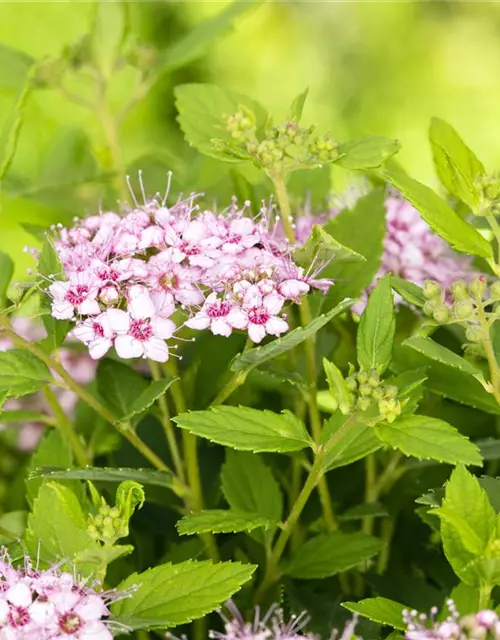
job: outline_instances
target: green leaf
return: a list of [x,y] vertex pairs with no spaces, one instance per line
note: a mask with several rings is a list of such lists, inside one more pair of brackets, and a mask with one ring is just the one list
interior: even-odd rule
[[238,450],[260,452],[270,451],[286,452],[297,451],[312,445],[312,441],[301,421],[288,410],[278,414],[266,410],[262,411],[245,407],[217,406],[205,411],[197,411],[181,414],[172,419],[180,427],[186,429],[198,436],[206,438],[212,441]]
[[311,233],[304,246],[294,251],[293,257],[296,262],[309,268],[314,260],[329,260],[355,262],[366,262],[365,258],[355,251],[341,244],[319,224],[312,225]]
[[34,411],[20,410],[2,410],[0,413],[0,423],[16,423],[35,422],[39,422],[43,423],[47,421],[48,417],[46,414]]
[[[386,233],[386,212],[384,202],[384,193],[382,189],[375,189],[367,195],[359,199],[353,209],[346,209],[341,212],[325,225],[325,231],[339,242],[366,258],[366,262],[345,262],[337,263],[334,259],[322,272],[322,277],[334,279],[335,285],[328,293],[325,308],[329,309],[345,297],[357,298],[371,283],[380,266],[383,249],[383,243]],[[370,233],[366,233],[366,229],[369,224]]]
[[28,515],[26,511],[20,511],[13,511],[5,513],[0,517],[0,544],[7,545],[13,541],[13,538],[21,539],[24,534],[26,527]]
[[255,565],[246,565],[236,562],[220,562],[214,565],[209,561],[188,561],[176,565],[166,564],[155,567],[140,574],[134,573],[117,586],[117,591],[125,591],[139,584],[139,588],[131,596],[116,603],[111,608],[113,616],[134,629],[163,629],[187,623],[212,611],[229,598],[249,580],[255,569]]
[[115,360],[107,359],[103,359],[99,364],[97,371],[97,387],[100,398],[107,408],[111,410],[117,417],[117,421],[126,420],[129,415],[136,415],[134,408],[134,404],[148,388],[148,383],[143,377],[128,366]]
[[[59,465],[69,471],[74,465],[74,460],[71,448],[58,430],[51,430],[45,434],[31,458],[28,470],[28,474],[26,486],[28,499],[31,505],[36,497],[43,482],[42,478],[36,476],[36,470],[40,467]],[[76,492],[77,488],[77,483],[68,483],[67,486]]]
[[374,136],[355,140],[339,145],[338,150],[340,157],[335,163],[346,169],[357,170],[367,170],[379,167],[388,159],[397,153],[401,147],[399,141],[381,136]]
[[[279,485],[268,466],[263,462],[262,457],[251,453],[226,450],[226,459],[221,472],[221,486],[223,494],[231,508],[236,511],[251,514],[256,514],[270,521],[278,522],[282,520],[283,510],[283,496]],[[269,547],[271,543],[276,529],[272,528],[267,530],[253,532],[252,537]]]
[[259,0],[252,0],[248,2],[241,2],[235,1],[231,2],[213,17],[205,20],[172,45],[160,53],[158,59],[150,73],[156,80],[164,73],[168,73],[194,62],[203,55],[208,47],[225,33],[231,29],[235,21],[246,13],[263,3]]
[[389,513],[385,507],[380,503],[375,502],[371,503],[364,503],[349,509],[337,517],[341,521],[351,521],[363,519],[367,517],[388,517]]
[[22,349],[11,349],[0,353],[0,393],[5,391],[8,396],[17,398],[40,390],[43,386],[50,382],[51,378],[50,372],[44,363],[31,353]]
[[[382,444],[376,435],[373,427],[365,425],[361,420],[352,420],[352,418],[344,416],[339,412],[331,416],[323,428],[322,441],[327,447],[324,462],[326,471],[344,466],[363,458],[381,448]],[[327,444],[332,435],[338,431],[345,423],[350,418],[352,422],[348,430],[344,430],[342,437],[335,442],[333,446],[328,447]]]
[[350,533],[335,532],[314,537],[302,545],[285,568],[285,573],[295,578],[310,579],[316,579],[328,577],[347,570],[365,562],[380,551],[383,545],[378,539],[360,532]]
[[175,87],[176,105],[179,113],[178,120],[188,143],[203,153],[221,160],[232,162],[238,162],[242,160],[229,154],[214,144],[214,140],[218,140],[227,145],[233,145],[233,139],[230,133],[225,128],[224,117],[236,113],[241,105],[250,110],[255,115],[257,127],[262,130],[268,117],[266,111],[257,103],[243,95],[231,92],[210,84],[185,84]]
[[35,60],[23,52],[1,44],[0,47],[0,88],[3,90],[13,91],[18,90],[23,86],[30,71],[35,62]]
[[70,489],[54,482],[46,482],[41,488],[34,502],[33,510],[28,519],[28,529],[26,535],[26,544],[31,557],[40,557],[49,564],[64,560],[64,564],[72,571],[75,563],[79,573],[83,575],[91,575],[98,567],[92,562],[79,562],[81,553],[98,550],[98,545],[88,536],[86,519],[76,496]]
[[304,327],[299,327],[289,332],[282,338],[276,339],[261,347],[254,348],[235,357],[230,366],[231,371],[236,372],[244,370],[250,370],[264,363],[285,353],[314,335],[337,315],[347,310],[354,302],[352,299],[345,299],[327,313],[316,318]]
[[177,530],[180,535],[189,535],[208,532],[217,533],[232,533],[245,531],[249,532],[257,528],[275,528],[278,522],[267,519],[255,513],[240,512],[233,510],[207,510],[189,514],[177,523]]
[[10,167],[16,152],[24,116],[25,107],[32,90],[31,75],[29,72],[27,76],[27,81],[25,85],[18,95],[16,102],[9,115],[0,133],[0,185],[1,185]]
[[407,346],[421,353],[432,360],[439,362],[445,365],[459,370],[475,378],[479,381],[483,381],[483,376],[481,370],[465,359],[443,346],[426,337],[420,336],[414,336],[404,341],[403,346]]
[[410,415],[401,418],[390,424],[386,422],[375,427],[376,434],[384,442],[408,455],[421,459],[432,459],[453,464],[482,465],[482,460],[478,448],[467,438],[459,433],[453,426],[439,419],[417,415]]
[[172,488],[172,477],[170,473],[151,469],[91,467],[87,467],[78,469],[56,468],[52,465],[48,467],[47,462],[38,462],[33,468],[29,478],[45,478],[53,480],[86,480],[94,482],[104,482],[119,483],[127,480],[131,480],[146,485],[159,486],[168,488]]
[[307,88],[303,92],[297,95],[293,101],[290,107],[289,115],[289,119],[299,123],[302,117],[304,106],[308,95],[309,89]]
[[429,135],[432,149],[435,167],[440,180],[447,190],[461,200],[477,213],[481,202],[481,194],[476,184],[477,177],[485,174],[485,168],[470,148],[466,145],[452,126],[438,118],[432,118]]
[[405,630],[406,626],[403,621],[403,610],[408,609],[406,606],[386,598],[380,597],[369,598],[356,602],[343,602],[341,605],[350,611],[379,624],[391,626],[399,630]]
[[[481,565],[474,564],[476,560],[483,555],[490,539],[496,528],[496,514],[489,501],[485,490],[481,488],[478,480],[463,467],[459,466],[453,471],[449,480],[446,484],[445,497],[440,508],[433,510],[441,519],[441,533],[445,555],[456,573],[464,583],[477,587],[483,578]],[[471,531],[479,542],[476,550],[471,552]],[[449,518],[450,514],[455,514],[455,519]]]
[[395,276],[391,274],[390,279],[392,288],[407,302],[415,307],[422,308],[426,302],[426,298],[424,297],[422,288],[411,282]]
[[145,500],[145,494],[142,486],[137,482],[130,480],[123,481],[118,487],[116,494],[116,505],[120,510],[123,515],[128,521],[136,509],[141,509]]
[[177,378],[165,378],[151,382],[133,402],[128,413],[119,419],[122,421],[129,421],[135,416],[143,414],[147,409],[151,407],[158,398],[162,396],[176,379]]
[[323,357],[323,368],[324,368],[331,395],[337,406],[341,408],[342,413],[348,412],[351,404],[351,396],[344,378],[337,366]]
[[371,294],[367,305],[361,317],[357,335],[357,354],[359,365],[362,370],[376,369],[379,373],[383,373],[387,368],[391,360],[395,333],[395,317],[393,297],[390,276],[386,275],[380,279]]
[[63,268],[53,242],[52,238],[46,235],[45,239],[41,246],[38,263],[38,273],[41,277],[41,285],[44,289],[48,286],[50,277],[51,278],[61,279],[63,272]]
[[3,252],[0,252],[0,311],[6,308],[7,304],[7,293],[14,271],[14,264],[10,256]]
[[434,231],[449,243],[455,250],[493,260],[493,250],[489,242],[472,226],[451,209],[437,194],[428,187],[412,179],[399,169],[391,168],[390,170],[386,169],[381,172],[383,177],[400,190],[409,202],[420,212],[422,217]]
[[95,13],[90,38],[90,49],[93,61],[103,74],[105,78],[110,78],[113,73],[127,29],[127,21],[125,11],[125,5],[121,0],[110,2],[107,0],[98,0],[95,4]]

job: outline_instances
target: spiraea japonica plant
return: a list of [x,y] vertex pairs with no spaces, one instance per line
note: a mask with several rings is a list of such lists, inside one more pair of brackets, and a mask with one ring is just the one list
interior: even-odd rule
[[[6,253],[0,254],[0,368],[2,485],[0,525],[0,638],[104,640],[112,637],[247,640],[438,638],[489,640],[500,637],[496,592],[500,582],[500,507],[498,417],[500,410],[500,270],[499,183],[447,123],[434,119],[429,134],[442,196],[409,177],[394,160],[400,143],[378,135],[346,142],[304,123],[305,91],[276,121],[254,100],[210,84],[179,84],[175,89],[178,122],[192,153],[230,180],[234,198],[209,193],[165,170],[151,191],[151,177],[124,159],[122,121],[162,75],[196,58],[209,41],[249,7],[235,3],[170,50],[157,52],[130,39],[120,3],[99,3],[90,36],[56,58],[30,62],[26,85],[0,144],[0,177],[7,191],[16,181],[12,170],[26,101],[41,90],[58,92],[96,118],[105,138],[93,148],[108,178],[103,203],[72,200],[72,215],[53,222],[26,251],[34,261],[27,283],[11,283],[14,266]],[[113,83],[133,69],[136,90],[114,110]],[[331,168],[346,172],[355,186],[348,194],[331,193]]]

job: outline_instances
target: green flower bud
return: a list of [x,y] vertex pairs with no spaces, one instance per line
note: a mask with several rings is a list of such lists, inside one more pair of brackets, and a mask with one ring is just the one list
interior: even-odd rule
[[484,337],[484,332],[482,328],[476,325],[469,325],[466,329],[465,335],[467,340],[472,343],[479,343],[483,341]]
[[464,280],[460,279],[456,279],[450,286],[450,290],[452,297],[456,300],[460,300],[468,298],[469,296],[467,284]]
[[436,298],[440,298],[442,294],[442,290],[440,285],[436,282],[432,280],[424,280],[423,293],[424,297],[430,300]]
[[370,385],[374,388],[378,387],[380,383],[380,377],[378,373],[374,370],[371,370],[369,373],[368,384]]
[[116,507],[111,508],[109,515],[112,518],[119,518],[121,513],[119,508],[115,506]]
[[99,514],[103,516],[107,516],[110,514],[111,508],[109,505],[105,504],[101,506],[99,510]]
[[385,397],[388,398],[396,398],[398,393],[398,389],[396,386],[392,385],[386,385],[384,388]]
[[101,515],[96,515],[94,518],[94,522],[95,526],[99,528],[103,526],[104,521],[104,517]]
[[474,297],[482,299],[486,292],[487,288],[487,284],[485,276],[480,275],[471,282],[469,286],[469,291]]
[[385,395],[384,389],[380,386],[372,390],[372,397],[377,401],[382,399]]
[[359,397],[356,404],[357,408],[362,411],[366,411],[369,407],[371,403],[370,398],[366,397]]
[[500,300],[500,280],[496,280],[498,281],[493,282],[490,288],[490,295],[492,299],[496,300]]
[[367,384],[361,384],[359,388],[359,394],[362,396],[371,396],[373,391],[373,387],[371,385]]
[[354,376],[350,376],[345,379],[345,382],[348,390],[354,393],[357,389],[357,382],[355,377]]
[[358,382],[361,386],[361,384],[365,384],[368,382],[369,374],[368,372],[362,371],[360,372],[358,372],[357,376]]
[[433,314],[434,310],[439,303],[439,299],[432,299],[434,300],[429,300],[425,302],[423,309],[425,315],[430,316],[434,315]]
[[110,516],[106,516],[103,521],[103,525],[104,527],[108,527],[113,525],[113,520]]
[[458,300],[458,301],[454,303],[453,308],[453,313],[456,318],[463,320],[470,318],[474,312],[475,308],[471,300],[468,299]]
[[436,306],[433,312],[432,316],[436,322],[440,323],[446,323],[450,318],[450,310],[446,305],[442,304]]

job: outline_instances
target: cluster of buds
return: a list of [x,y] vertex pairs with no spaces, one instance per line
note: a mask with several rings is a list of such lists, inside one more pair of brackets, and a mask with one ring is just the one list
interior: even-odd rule
[[112,346],[121,358],[148,358],[161,362],[167,361],[170,353],[166,340],[173,336],[178,326],[172,317],[180,309],[190,315],[185,325],[196,330],[209,330],[214,334],[228,336],[235,330],[246,331],[251,341],[258,344],[267,335],[279,336],[289,329],[282,307],[289,302],[300,303],[301,296],[316,288],[326,292],[332,281],[316,278],[317,272],[306,272],[293,261],[288,243],[275,238],[266,207],[256,220],[245,215],[247,205],[240,209],[235,203],[223,213],[200,210],[191,197],[168,208],[164,201],[144,199],[144,205],[138,204],[123,217],[111,212],[95,215],[76,222],[72,229],[58,227],[55,248],[62,265],[62,273],[52,275],[47,290],[52,299],[51,313],[54,318],[73,320],[75,324],[71,335],[88,346],[92,359],[102,358]]
[[225,125],[234,142],[241,146],[243,151],[251,156],[258,165],[271,172],[283,172],[334,161],[339,158],[338,145],[329,135],[314,135],[314,127],[302,127],[293,119],[266,129],[264,138],[259,140],[255,116],[252,111],[245,107],[240,106],[237,112],[225,117]]
[[403,617],[406,627],[405,640],[500,640],[500,620],[498,614],[491,610],[483,610],[476,613],[461,617],[456,608],[453,600],[448,600],[447,604],[450,614],[444,621],[436,621],[438,610],[437,606],[431,609],[430,615],[421,614],[416,611],[403,611]]
[[112,628],[125,633],[123,626],[109,619],[109,603],[131,595],[112,591],[100,592],[82,580],[78,580],[73,574],[62,572],[57,566],[46,570],[34,569],[28,557],[24,560],[24,567],[14,568],[5,548],[0,563],[0,638],[7,640],[52,640],[67,638],[74,640],[113,640]]
[[[432,317],[439,324],[461,324],[465,329],[467,341],[471,343],[481,343],[488,338],[486,323],[491,319],[498,318],[497,310],[490,310],[496,303],[500,302],[500,281],[494,281],[489,288],[485,275],[479,275],[469,284],[461,279],[453,281],[448,290],[444,289],[435,281],[428,281],[424,283],[423,291],[426,301],[423,309],[425,314]],[[448,304],[448,299],[452,304]]]
[[[247,622],[232,601],[228,601],[225,606],[228,613],[220,612],[224,628],[224,631],[209,631],[209,638],[216,640],[299,640],[303,639],[320,640],[318,635],[305,632],[304,630],[310,619],[306,612],[293,616],[286,622],[283,611],[277,604],[272,605],[266,613],[261,617],[259,607],[255,608],[253,620]],[[328,640],[362,640],[353,635],[357,621],[355,617],[353,620],[347,623],[342,631],[333,630]],[[185,636],[179,638],[167,632],[166,638],[173,640],[188,640]]]
[[482,203],[481,211],[474,213],[477,215],[485,215],[490,212],[497,215],[500,211],[499,207],[500,203],[500,177],[497,173],[493,175],[480,175],[475,181],[475,186],[479,191],[481,193]]
[[128,528],[127,519],[123,517],[122,513],[120,508],[116,506],[112,507],[103,502],[96,515],[89,514],[89,522],[87,527],[87,531],[92,538],[102,542],[106,545],[112,545],[118,539],[128,535]]
[[398,391],[397,387],[389,384],[380,378],[379,374],[374,370],[354,372],[346,379],[346,384],[348,389],[351,394],[353,408],[362,411],[366,411],[376,402],[379,413],[383,420],[392,423],[401,414],[401,405],[397,397]]

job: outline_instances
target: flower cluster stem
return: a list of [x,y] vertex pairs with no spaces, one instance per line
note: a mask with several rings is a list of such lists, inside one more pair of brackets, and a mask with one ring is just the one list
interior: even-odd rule
[[[308,398],[308,405],[311,430],[314,441],[319,444],[321,438],[322,426],[321,416],[317,403],[317,378],[316,355],[316,342],[314,334],[306,340],[304,344],[308,385],[309,389]],[[292,224],[291,207],[284,176],[280,174],[273,174],[271,178],[274,184],[280,210],[283,227],[287,238],[292,245],[295,241],[295,237]],[[324,518],[329,530],[332,531],[338,528],[335,518],[330,494],[326,478],[322,476],[318,483],[318,490]],[[308,299],[304,296],[299,307],[302,327],[309,324],[312,319]]]
[[477,298],[476,303],[478,319],[481,327],[485,335],[482,345],[487,359],[490,375],[492,388],[492,392],[496,400],[500,405],[500,370],[491,340],[490,335],[491,326],[485,313],[482,304],[482,299]]

